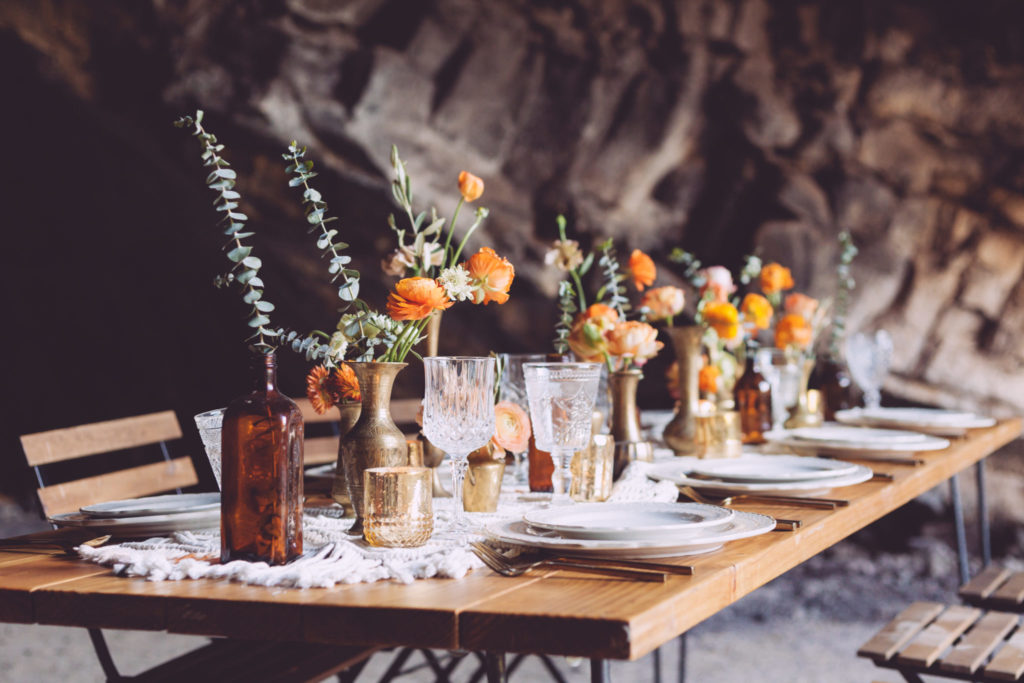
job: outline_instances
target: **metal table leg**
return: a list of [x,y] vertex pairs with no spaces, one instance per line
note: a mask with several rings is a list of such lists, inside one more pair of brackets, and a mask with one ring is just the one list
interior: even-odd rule
[[488,683],[506,683],[505,653],[486,652],[485,655],[485,661]]
[[970,578],[967,553],[965,528],[962,498],[959,484],[958,475],[954,475],[950,480],[953,508],[960,578],[960,584],[962,585],[968,582]]
[[611,679],[610,672],[610,664],[609,660],[599,659],[590,659],[591,683],[610,683]]
[[685,683],[686,677],[686,666],[687,644],[687,639],[688,633],[683,633],[679,638],[679,652],[678,675],[678,679],[679,683]]
[[983,566],[988,567],[991,563],[992,556],[991,545],[991,536],[989,519],[987,507],[985,472],[985,459],[977,461],[976,468],[977,494],[980,541],[982,552]]
[[653,662],[653,683],[662,683],[662,678],[661,673],[662,667],[661,648],[659,647],[654,650],[652,658]]

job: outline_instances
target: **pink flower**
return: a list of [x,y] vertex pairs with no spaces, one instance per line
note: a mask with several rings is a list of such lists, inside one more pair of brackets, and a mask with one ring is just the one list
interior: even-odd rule
[[495,433],[492,441],[502,449],[516,453],[521,453],[527,451],[531,432],[530,420],[525,410],[517,404],[507,401],[496,403],[495,410]]
[[712,266],[702,270],[701,273],[705,278],[705,284],[701,287],[700,296],[703,298],[706,292],[711,291],[713,300],[721,302],[726,302],[729,296],[737,290],[737,288],[733,281],[731,272],[726,268],[722,266]]
[[621,358],[631,358],[634,365],[641,366],[656,355],[665,344],[657,340],[657,330],[649,324],[637,321],[627,321],[615,325],[607,334],[607,349],[611,355]]

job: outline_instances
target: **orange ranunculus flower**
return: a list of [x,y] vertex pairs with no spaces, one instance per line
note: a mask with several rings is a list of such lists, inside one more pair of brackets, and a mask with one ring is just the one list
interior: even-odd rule
[[718,392],[718,381],[721,373],[718,367],[714,365],[704,365],[699,372],[699,392],[714,394]]
[[474,289],[473,300],[476,304],[487,304],[493,301],[503,305],[509,298],[508,292],[514,278],[514,267],[507,259],[498,256],[494,250],[488,247],[483,247],[467,261],[462,265],[468,271],[472,285]]
[[769,263],[762,268],[760,275],[760,284],[763,292],[770,295],[793,288],[794,284],[792,277],[791,271],[787,268],[777,263]]
[[607,345],[606,335],[619,321],[619,316],[616,310],[604,304],[593,304],[577,316],[570,331],[567,341],[574,354],[581,360],[587,362],[598,362],[603,361]]
[[508,401],[502,401],[495,405],[495,433],[492,440],[499,448],[515,453],[522,453],[528,449],[531,432],[531,425],[529,417],[524,409],[515,403]]
[[453,302],[448,298],[443,287],[432,278],[420,277],[404,278],[396,284],[395,289],[388,297],[386,305],[391,318],[398,321],[409,321],[421,320],[430,315],[433,311],[446,309],[452,306]]
[[349,365],[344,363],[332,370],[322,365],[313,368],[307,376],[306,380],[308,397],[314,410],[319,414],[323,414],[336,404],[344,402],[357,402],[361,400],[360,388],[354,372]]
[[685,304],[685,296],[682,289],[672,286],[665,286],[651,289],[645,292],[641,300],[641,306],[650,309],[650,318],[654,320],[660,320],[673,317],[682,312]]
[[739,312],[733,304],[727,302],[707,301],[702,310],[702,315],[705,322],[716,331],[720,339],[727,340],[733,339],[739,334]]
[[638,321],[627,321],[616,324],[606,334],[608,353],[613,356],[624,358],[631,358],[633,363],[638,366],[642,365],[655,356],[663,348],[664,344],[657,340],[657,330],[649,324]]
[[785,299],[785,312],[800,315],[806,319],[811,320],[818,308],[819,304],[818,300],[801,293],[791,293]]
[[753,293],[747,293],[744,298],[740,309],[744,316],[746,321],[753,325],[756,329],[765,330],[770,326],[772,316],[774,311],[770,302],[763,296]]
[[791,313],[784,315],[777,325],[775,335],[775,344],[777,348],[783,349],[793,346],[803,349],[808,348],[811,344],[813,335],[811,325],[802,315]]
[[635,249],[631,254],[629,260],[629,268],[632,275],[634,284],[638,291],[643,291],[645,287],[652,285],[656,278],[656,267],[652,259],[642,251]]
[[483,193],[484,189],[484,182],[478,177],[465,171],[461,171],[458,177],[458,184],[459,190],[466,202],[472,202],[479,198]]
[[704,278],[704,284],[701,288],[699,294],[702,299],[705,295],[709,290],[712,294],[711,298],[716,301],[722,302],[726,302],[731,294],[735,292],[737,288],[733,281],[732,273],[723,266],[712,266],[703,269],[699,272]]

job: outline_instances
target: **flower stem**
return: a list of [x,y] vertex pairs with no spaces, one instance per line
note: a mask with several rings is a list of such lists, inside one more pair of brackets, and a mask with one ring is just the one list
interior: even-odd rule
[[[445,244],[444,252],[446,260],[448,259],[450,251],[450,247],[455,225],[460,211],[465,201],[465,198],[460,198],[458,202],[449,226],[449,228]],[[450,267],[453,265],[453,261],[448,261],[446,266]]]

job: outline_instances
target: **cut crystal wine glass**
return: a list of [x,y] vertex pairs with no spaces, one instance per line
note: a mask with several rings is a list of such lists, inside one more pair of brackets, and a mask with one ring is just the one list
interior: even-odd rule
[[469,529],[464,517],[463,484],[469,453],[487,444],[494,434],[495,426],[494,398],[495,364],[492,357],[428,357],[423,359],[425,372],[425,395],[423,403],[423,433],[429,441],[449,454],[452,464],[453,494],[453,512],[452,531],[464,532]]
[[768,381],[771,386],[773,429],[782,429],[788,414],[788,410],[798,402],[800,387],[800,367],[785,350],[777,348],[761,348],[756,351],[755,362],[755,368]]
[[523,366],[535,441],[538,448],[551,453],[554,469],[552,477],[553,503],[571,502],[568,493],[571,481],[570,463],[574,452],[586,448],[590,440],[592,425],[592,414],[602,367],[596,363],[528,363]]
[[[509,401],[519,406],[529,413],[529,406],[522,366],[526,363],[545,362],[546,356],[542,354],[498,354],[498,361],[503,370],[499,383],[499,401]],[[518,484],[527,484],[527,476],[523,463],[525,459],[525,452],[513,453],[515,460],[514,482]]]
[[865,404],[866,408],[877,408],[880,404],[880,391],[882,383],[890,367],[894,350],[892,338],[886,330],[880,328],[872,337],[861,332],[851,336],[846,341],[846,360],[853,379],[864,393]]

